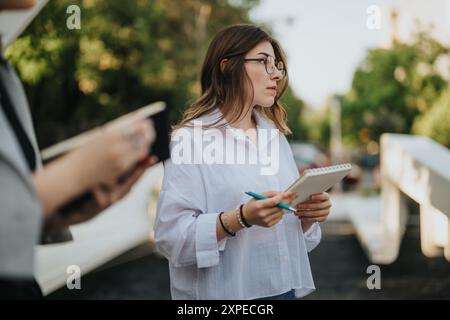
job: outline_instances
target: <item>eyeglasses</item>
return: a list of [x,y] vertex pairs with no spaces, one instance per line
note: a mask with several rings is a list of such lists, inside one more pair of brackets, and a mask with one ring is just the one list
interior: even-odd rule
[[246,61],[251,61],[264,62],[265,67],[266,71],[269,75],[272,75],[275,70],[276,67],[279,72],[282,74],[281,78],[285,77],[286,71],[284,65],[282,61],[275,61],[275,59],[271,56],[267,56],[264,58],[247,58],[243,60]]

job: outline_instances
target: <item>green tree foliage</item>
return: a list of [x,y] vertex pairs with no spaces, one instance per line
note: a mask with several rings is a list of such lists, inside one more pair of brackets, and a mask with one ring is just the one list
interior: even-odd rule
[[308,131],[306,130],[306,126],[303,120],[302,113],[304,109],[304,104],[302,100],[296,96],[292,89],[288,87],[281,99],[281,102],[285,108],[287,112],[288,116],[288,125],[292,132],[292,135],[288,136],[288,140],[307,140],[309,136],[308,135]]
[[[7,51],[7,58],[12,61],[25,85],[33,115],[40,145],[44,147],[153,101],[164,100],[168,105],[172,122],[177,119],[187,104],[199,94],[199,73],[205,50],[211,38],[218,30],[230,24],[250,22],[248,12],[259,0],[188,0],[141,0],[129,1],[107,0],[60,0],[50,1],[21,37]],[[70,30],[66,27],[67,7],[74,4],[79,5],[81,12],[81,30]]]
[[407,44],[396,42],[390,49],[373,49],[369,51],[365,59],[355,72],[352,83],[352,87],[343,101],[343,114],[342,125],[345,141],[355,144],[365,144],[371,140],[377,141],[383,132],[410,133],[416,117],[429,111],[441,92],[448,84],[439,71],[437,65],[439,60],[444,56],[449,57],[449,49],[445,47],[424,33],[419,33],[413,44]]
[[429,112],[425,113],[416,120],[413,127],[413,132],[420,134],[425,135],[450,148],[450,86],[449,85],[436,102],[434,103]]

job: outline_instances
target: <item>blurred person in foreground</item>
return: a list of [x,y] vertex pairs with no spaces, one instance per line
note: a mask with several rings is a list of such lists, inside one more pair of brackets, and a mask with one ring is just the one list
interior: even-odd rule
[[[44,297],[33,275],[35,244],[70,240],[71,236],[67,226],[87,221],[114,203],[124,197],[149,166],[157,162],[156,157],[149,155],[150,146],[156,137],[152,124],[148,121],[135,119],[119,122],[102,130],[87,143],[44,166],[41,163],[28,104],[22,85],[12,67],[1,54],[0,59],[0,228],[0,299],[38,299]],[[23,9],[33,8],[36,0],[0,0],[0,10]],[[90,192],[92,197],[78,206],[72,207],[71,211],[61,214],[61,210],[73,200],[86,192]]]

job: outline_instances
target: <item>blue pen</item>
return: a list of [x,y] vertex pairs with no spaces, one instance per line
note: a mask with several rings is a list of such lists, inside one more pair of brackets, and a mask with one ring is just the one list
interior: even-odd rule
[[[268,199],[268,197],[261,195],[258,194],[250,191],[246,192],[244,192],[248,195],[259,200]],[[291,207],[288,205],[284,203],[280,203],[275,206],[277,206],[284,209],[294,212],[298,211],[295,208]]]

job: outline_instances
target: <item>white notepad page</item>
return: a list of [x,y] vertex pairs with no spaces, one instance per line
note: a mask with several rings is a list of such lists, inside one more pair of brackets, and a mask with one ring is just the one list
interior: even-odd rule
[[298,203],[303,202],[309,198],[312,194],[324,192],[333,186],[345,177],[350,172],[352,167],[349,163],[319,168],[309,169],[305,170],[304,174],[291,185],[286,191],[294,191],[300,193],[292,202],[291,206],[295,207]]

